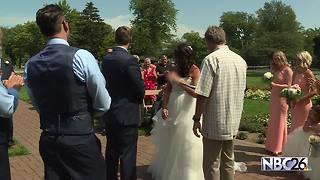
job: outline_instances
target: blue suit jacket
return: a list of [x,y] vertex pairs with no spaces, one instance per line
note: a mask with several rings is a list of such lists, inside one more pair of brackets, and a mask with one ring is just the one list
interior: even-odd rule
[[144,83],[141,77],[140,69],[138,64],[134,57],[127,52],[124,48],[119,47],[115,47],[111,55],[107,55],[104,59],[102,63],[102,72],[106,80],[106,87],[112,99],[111,106],[108,112],[104,115],[104,119],[107,125],[112,124],[123,126],[138,125],[140,120],[139,113],[139,106],[143,101],[145,89],[144,87]]

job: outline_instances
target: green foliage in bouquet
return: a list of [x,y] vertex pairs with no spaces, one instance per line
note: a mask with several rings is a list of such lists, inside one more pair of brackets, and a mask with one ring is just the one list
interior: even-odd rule
[[280,92],[280,96],[285,98],[289,101],[296,101],[302,98],[303,96],[303,92],[299,89],[293,88],[289,87],[291,88],[285,88]]
[[320,105],[320,95],[316,95],[318,96],[314,96],[312,99],[312,104],[315,105]]

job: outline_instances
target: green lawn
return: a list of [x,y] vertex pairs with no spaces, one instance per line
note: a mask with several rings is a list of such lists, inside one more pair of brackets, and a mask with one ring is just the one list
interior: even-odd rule
[[269,113],[269,101],[262,100],[258,100],[246,99],[244,100],[243,115],[245,117],[254,117],[256,115],[264,115]]
[[247,73],[247,86],[248,88],[259,89],[268,89],[269,87],[269,82],[267,82],[263,80],[263,75],[264,73],[270,71],[267,69],[261,69],[259,70],[248,70]]
[[12,147],[9,148],[9,156],[11,157],[16,156],[20,156],[29,154],[29,151],[21,144],[16,140],[14,140],[16,145]]
[[239,129],[241,131],[247,131],[253,133],[262,133],[266,130],[267,124],[269,117],[268,118],[269,108],[269,101],[261,100],[244,99],[244,107]]

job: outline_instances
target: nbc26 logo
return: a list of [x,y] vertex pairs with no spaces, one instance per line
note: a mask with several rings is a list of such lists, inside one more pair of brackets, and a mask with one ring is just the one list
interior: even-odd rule
[[264,171],[305,171],[310,170],[310,168],[308,162],[308,158],[306,157],[262,157],[261,160],[261,170]]

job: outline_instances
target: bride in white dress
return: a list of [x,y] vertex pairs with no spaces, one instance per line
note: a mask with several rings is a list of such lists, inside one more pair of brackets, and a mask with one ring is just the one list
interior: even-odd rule
[[313,106],[309,113],[308,118],[303,127],[299,127],[289,134],[287,142],[284,148],[283,155],[285,157],[308,157],[309,163],[311,170],[303,172],[303,175],[311,180],[320,180],[320,175],[319,171],[320,165],[320,159],[319,154],[315,157],[311,156],[310,158],[310,146],[309,139],[310,135],[316,135],[320,136],[320,107],[318,104],[317,106]]
[[203,152],[201,139],[193,135],[192,128],[193,124],[192,117],[195,111],[196,95],[194,88],[200,76],[200,70],[194,63],[193,59],[194,55],[192,48],[183,43],[177,46],[174,52],[174,57],[176,65],[176,71],[171,72],[168,76],[169,82],[167,85],[163,98],[163,104],[162,109],[158,112],[154,118],[155,122],[155,126],[152,132],[153,143],[156,145],[156,152],[152,163],[148,170],[156,180],[176,180],[180,179],[187,180],[203,180],[204,178],[202,167],[202,156]]

